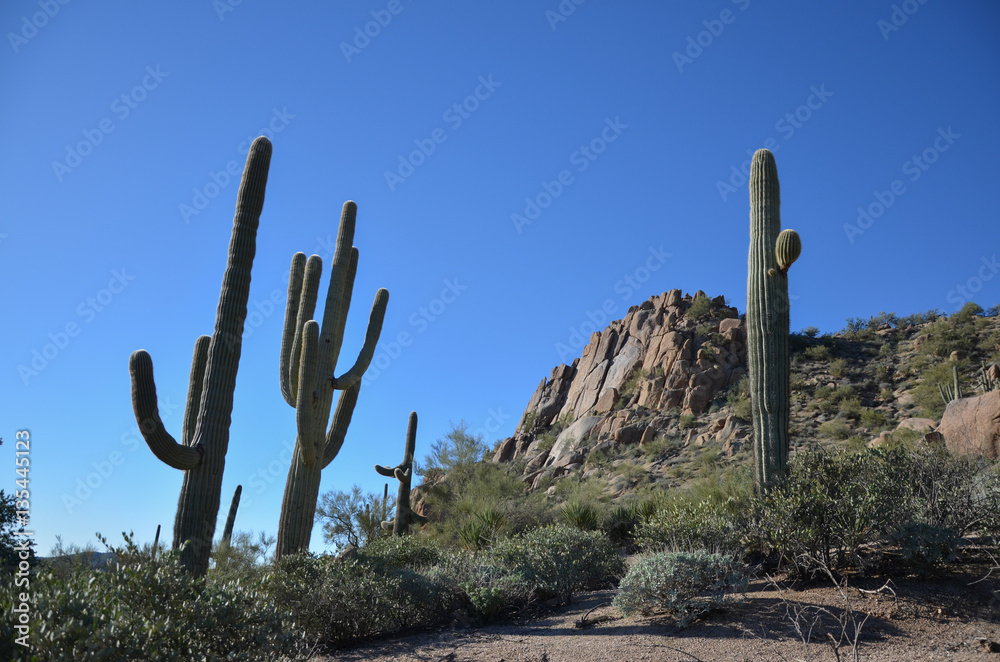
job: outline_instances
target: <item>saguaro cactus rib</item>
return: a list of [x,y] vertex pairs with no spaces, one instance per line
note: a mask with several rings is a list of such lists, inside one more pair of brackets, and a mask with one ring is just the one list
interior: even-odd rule
[[381,522],[381,527],[385,530],[391,529],[394,536],[408,534],[410,525],[422,525],[428,522],[427,518],[412,511],[410,504],[410,497],[413,459],[417,422],[417,415],[415,411],[410,413],[408,422],[403,461],[398,465],[394,467],[375,465],[375,469],[380,475],[396,478],[399,482],[396,504],[396,512],[394,520]]
[[788,434],[790,407],[789,305],[787,271],[801,251],[801,240],[793,230],[780,231],[780,191],[775,160],[771,151],[762,148],[753,155],[750,179],[750,245],[748,261],[747,332],[749,374],[754,433],[755,482],[758,490],[767,491],[787,465],[789,446]]
[[[369,365],[380,335],[388,300],[388,291],[378,289],[369,319],[364,344],[353,367],[341,378],[335,378],[335,368],[339,357],[360,254],[352,245],[357,207],[349,200],[343,207],[321,324],[313,321],[323,260],[314,255],[306,259],[302,252],[293,256],[279,370],[281,390],[286,402],[296,407],[297,438],[283,499],[276,555],[278,557],[308,549],[313,523],[322,469],[334,459],[342,446],[358,395],[361,377]],[[334,389],[342,391],[333,420],[330,420]]]
[[223,279],[213,335],[209,341],[200,338],[196,344],[182,435],[183,444],[179,444],[164,430],[156,408],[155,384],[152,377],[152,362],[145,350],[137,350],[130,359],[134,411],[142,433],[154,454],[169,465],[185,470],[174,528],[173,549],[184,548],[180,559],[187,569],[198,576],[206,571],[219,508],[221,487],[229,436],[233,399],[250,284],[250,277],[256,246],[256,235],[262,210],[272,147],[267,138],[258,137],[251,146],[238,192],[226,270]]

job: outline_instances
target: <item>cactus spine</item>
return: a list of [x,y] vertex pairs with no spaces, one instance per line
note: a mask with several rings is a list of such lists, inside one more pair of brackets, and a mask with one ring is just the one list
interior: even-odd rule
[[239,189],[226,269],[223,280],[213,336],[200,336],[195,344],[180,444],[165,429],[159,415],[151,356],[144,350],[136,350],[129,359],[133,410],[142,435],[154,455],[169,466],[185,471],[174,527],[173,549],[184,547],[180,559],[188,571],[200,576],[206,572],[220,504],[221,487],[228,444],[234,392],[247,306],[259,218],[262,210],[272,147],[267,138],[258,137],[251,146]]
[[410,525],[422,525],[428,522],[427,518],[412,511],[410,504],[410,497],[413,460],[417,422],[417,415],[414,410],[409,416],[405,445],[403,462],[395,467],[375,465],[375,470],[383,476],[394,477],[399,481],[399,485],[396,502],[396,512],[394,520],[381,522],[382,528],[386,530],[391,529],[394,536],[407,535]]
[[224,529],[222,539],[226,545],[230,544],[237,512],[241,496],[242,486],[238,485],[234,493]]
[[[356,404],[362,377],[372,358],[380,335],[389,295],[386,289],[378,289],[371,311],[364,343],[353,367],[338,378],[334,374],[341,348],[358,262],[358,250],[352,246],[357,210],[355,203],[349,200],[343,206],[327,294],[322,326],[313,319],[322,268],[322,259],[315,254],[307,260],[304,253],[296,253],[292,260],[279,367],[281,391],[287,403],[296,409],[297,437],[282,503],[276,551],[276,560],[285,555],[308,550],[316,508],[322,471],[339,453]],[[342,390],[329,430],[325,430],[331,411],[334,390]]]
[[748,261],[747,330],[749,374],[754,435],[755,483],[759,491],[766,491],[784,470],[787,464],[789,447],[788,435],[790,408],[789,306],[787,270],[801,252],[801,242],[794,230],[780,231],[780,196],[776,165],[772,152],[761,148],[753,156],[749,186],[750,192],[750,244]]

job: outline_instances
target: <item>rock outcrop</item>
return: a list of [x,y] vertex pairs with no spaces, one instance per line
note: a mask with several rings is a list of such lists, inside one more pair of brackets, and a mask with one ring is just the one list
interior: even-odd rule
[[[739,381],[746,371],[745,327],[735,308],[727,306],[722,295],[711,300],[702,292],[685,296],[676,288],[630,308],[625,317],[592,334],[579,359],[554,367],[548,379],[543,379],[532,395],[513,437],[503,440],[494,452],[494,462],[506,462],[525,456],[524,479],[534,486],[542,474],[557,477],[580,467],[594,446],[606,441],[616,444],[650,443],[666,423],[665,412],[695,416],[705,413],[724,388]],[[730,444],[746,437],[734,421],[727,421],[710,435]]]
[[977,397],[963,398],[950,402],[944,412],[938,431],[944,438],[947,448],[954,453],[982,455],[994,459],[1000,457],[1000,391],[991,391]]

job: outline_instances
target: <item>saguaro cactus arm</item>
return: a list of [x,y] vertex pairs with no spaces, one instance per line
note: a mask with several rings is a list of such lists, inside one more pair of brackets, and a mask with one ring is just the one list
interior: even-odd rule
[[322,465],[323,469],[332,462],[339,453],[344,441],[347,430],[350,424],[357,401],[361,385],[361,381],[341,392],[331,425],[327,434],[323,457]]
[[372,359],[380,336],[389,297],[388,291],[382,287],[376,294],[370,315],[364,343],[355,363],[350,370],[340,377],[331,377],[334,387],[340,389],[348,389],[360,382]]
[[[144,350],[137,350],[130,356],[129,365],[132,387],[132,400],[134,413],[141,433],[149,447],[156,457],[169,466],[182,470],[192,469],[201,463],[203,455],[203,448],[179,444],[166,430],[159,415],[151,355]],[[196,351],[196,364],[193,368],[192,373],[196,371],[198,355]]]

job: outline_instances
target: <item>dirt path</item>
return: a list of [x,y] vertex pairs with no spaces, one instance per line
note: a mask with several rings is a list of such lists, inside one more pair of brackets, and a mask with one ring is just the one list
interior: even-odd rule
[[[610,605],[614,591],[603,591],[581,595],[572,604],[541,618],[519,623],[418,634],[340,652],[336,656],[316,658],[317,662],[333,660],[387,662],[462,662],[473,659],[500,662],[684,661],[837,660],[826,634],[842,635],[840,619],[851,620],[843,595],[829,585],[781,594],[759,581],[744,599],[679,631],[668,616],[622,618]],[[966,581],[952,580],[897,587],[897,599],[887,592],[867,595],[853,588],[846,589],[859,622],[867,615],[858,645],[858,659],[867,661],[906,662],[945,660],[954,662],[1000,660],[1000,645],[992,644],[998,652],[990,652],[991,642],[1000,642],[1000,607],[980,584],[971,590]],[[844,641],[839,651],[842,660],[853,660],[850,642]],[[795,609],[807,606],[798,619],[802,635],[793,626]],[[576,627],[586,614],[593,625],[583,628]],[[816,606],[828,611],[808,630],[818,613]],[[861,588],[878,589],[878,584],[861,582]]]

